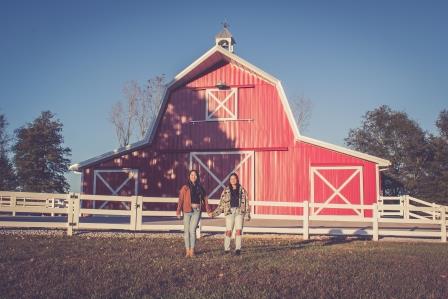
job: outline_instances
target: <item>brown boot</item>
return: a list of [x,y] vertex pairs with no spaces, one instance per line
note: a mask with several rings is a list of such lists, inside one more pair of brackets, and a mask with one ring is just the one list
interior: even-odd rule
[[195,255],[195,253],[193,248],[191,248],[190,251],[190,257],[194,257]]
[[190,257],[190,249],[186,249],[186,252],[185,257]]

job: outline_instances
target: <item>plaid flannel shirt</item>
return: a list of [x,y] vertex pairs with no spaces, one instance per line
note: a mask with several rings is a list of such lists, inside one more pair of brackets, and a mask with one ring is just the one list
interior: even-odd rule
[[[220,200],[218,206],[212,213],[213,217],[220,215],[222,212],[226,216],[231,214],[231,192],[229,187],[225,187],[221,195]],[[240,187],[239,196],[241,213],[244,215],[247,220],[250,220],[250,208],[248,196],[247,192],[241,185]]]

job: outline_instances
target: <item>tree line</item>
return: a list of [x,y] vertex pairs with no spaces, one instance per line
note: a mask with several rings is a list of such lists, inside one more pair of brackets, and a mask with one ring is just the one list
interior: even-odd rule
[[345,141],[348,146],[356,150],[389,160],[392,164],[386,171],[381,171],[382,185],[382,193],[386,196],[392,196],[408,194],[421,199],[448,205],[448,110],[441,110],[435,123],[437,130],[436,134],[430,133],[422,129],[419,124],[408,116],[406,112],[392,110],[389,106],[384,105],[366,113],[363,117],[361,126],[355,129],[351,129]]

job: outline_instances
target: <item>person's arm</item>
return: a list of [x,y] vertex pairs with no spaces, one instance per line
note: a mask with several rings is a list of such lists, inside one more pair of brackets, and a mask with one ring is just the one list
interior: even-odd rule
[[182,187],[179,192],[179,196],[178,203],[176,211],[176,215],[179,219],[180,218],[180,214],[183,206],[184,196],[184,188]]
[[203,196],[204,195],[203,199],[203,203],[205,208],[205,210],[210,216],[211,211],[210,207],[208,203],[208,196],[207,196],[205,191],[202,187]]
[[208,196],[205,196],[204,199],[205,211],[206,209],[207,214],[210,214],[211,213],[211,209],[208,203]]
[[221,195],[220,200],[220,201],[217,208],[213,211],[211,216],[214,217],[215,217],[221,214],[223,211],[224,205],[225,191],[224,189]]

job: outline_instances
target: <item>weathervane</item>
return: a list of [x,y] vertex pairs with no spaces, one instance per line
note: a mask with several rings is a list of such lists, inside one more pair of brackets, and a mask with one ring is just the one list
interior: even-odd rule
[[222,21],[221,24],[222,24],[224,28],[229,28],[230,26],[231,25],[227,22],[226,18],[223,23]]

